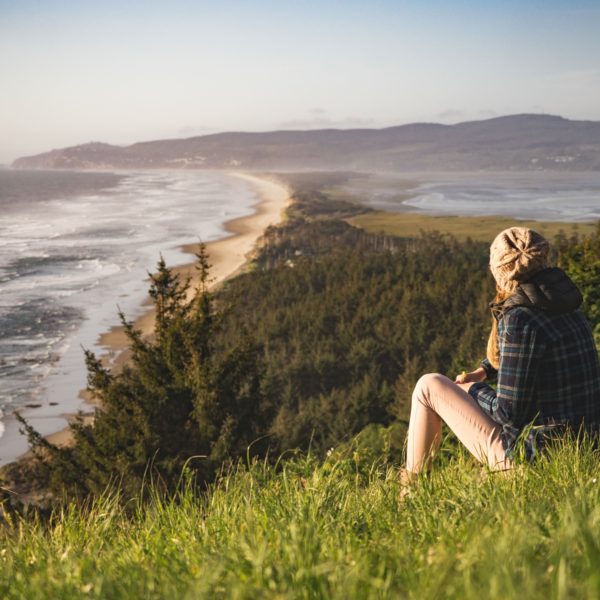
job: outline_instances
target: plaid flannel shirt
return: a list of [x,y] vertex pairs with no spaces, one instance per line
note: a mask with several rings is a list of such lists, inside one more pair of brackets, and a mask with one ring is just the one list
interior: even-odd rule
[[[486,359],[481,362],[490,380],[497,380],[497,391],[484,382],[473,384],[468,391],[486,413],[503,426],[502,438],[507,455],[511,457],[516,440],[528,426],[569,425],[576,430],[582,426],[594,426],[600,424],[600,365],[590,326],[581,310],[555,315],[527,307],[518,306],[505,311],[498,323],[499,353],[499,368],[497,372]],[[536,454],[534,430],[525,439],[525,454],[531,459]]]

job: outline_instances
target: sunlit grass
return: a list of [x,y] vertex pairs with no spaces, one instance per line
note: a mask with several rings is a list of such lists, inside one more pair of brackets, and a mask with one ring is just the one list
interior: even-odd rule
[[348,222],[353,225],[362,228],[371,233],[382,233],[404,237],[411,237],[418,236],[421,231],[428,232],[437,231],[451,234],[462,240],[469,237],[474,240],[490,242],[502,229],[514,226],[528,227],[537,231],[550,239],[562,231],[568,236],[574,234],[585,235],[593,233],[596,228],[596,223],[571,223],[525,220],[520,220],[494,216],[479,216],[475,217],[457,216],[434,216],[412,213],[391,213],[379,211],[350,218]]
[[197,496],[188,485],[170,501],[158,496],[144,506],[133,501],[124,507],[108,494],[84,509],[73,506],[54,516],[50,524],[18,519],[0,532],[0,598],[340,598],[597,598],[600,594],[600,492],[598,456],[591,448],[579,449],[567,443],[532,465],[524,465],[507,474],[489,474],[463,454],[442,456],[432,475],[418,483],[404,499],[400,499],[396,468],[348,451],[346,457],[334,453],[323,462],[311,457],[296,457],[275,468],[259,463],[230,470],[208,494]]

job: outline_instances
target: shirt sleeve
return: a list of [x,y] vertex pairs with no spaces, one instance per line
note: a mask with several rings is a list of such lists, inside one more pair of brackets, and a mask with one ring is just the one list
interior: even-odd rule
[[497,410],[497,394],[495,389],[483,382],[477,382],[470,386],[469,393],[484,411],[490,416],[495,419],[495,414]]
[[477,383],[472,385],[469,392],[487,414],[500,424],[514,426],[520,428],[535,419],[535,407],[531,402],[538,375],[540,362],[545,350],[546,344],[529,310],[520,308],[516,308],[504,313],[502,331],[499,330],[499,362],[497,391],[484,383]]
[[490,362],[487,357],[481,361],[480,365],[484,370],[486,374],[486,378],[488,381],[495,382],[497,378],[498,371],[494,368]]

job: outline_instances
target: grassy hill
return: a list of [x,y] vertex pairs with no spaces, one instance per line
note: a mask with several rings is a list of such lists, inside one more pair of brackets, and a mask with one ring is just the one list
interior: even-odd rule
[[[489,473],[458,447],[453,437],[446,438],[431,475],[419,481],[402,498],[398,480],[410,392],[419,375],[430,370],[455,374],[482,356],[488,326],[486,304],[493,292],[487,266],[488,244],[432,233],[412,239],[375,234],[349,225],[344,219],[377,217],[356,205],[312,189],[311,177],[301,175],[288,222],[266,232],[251,271],[228,282],[215,298],[221,313],[212,313],[208,297],[199,296],[202,320],[195,320],[193,309],[172,302],[157,343],[146,345],[131,336],[138,360],[114,378],[98,366],[91,383],[105,392],[102,412],[92,426],[75,427],[78,445],[46,455],[49,481],[54,487],[54,513],[22,508],[8,478],[0,486],[0,598],[358,598],[600,598],[600,457],[597,449],[565,442],[536,461],[503,474]],[[562,239],[557,257],[584,292],[584,307],[600,341],[600,305],[597,286],[600,231],[581,241]],[[242,377],[238,404],[234,376],[250,364],[259,368],[254,388]],[[246,432],[231,425],[244,406],[257,422]],[[194,379],[196,364],[211,366],[206,379]],[[205,353],[201,360],[183,361],[197,347]],[[210,345],[191,336],[211,332]],[[252,345],[237,346],[247,333],[252,332]]]
[[155,496],[151,503],[122,506],[107,495],[82,508],[71,506],[46,523],[18,519],[12,528],[0,528],[0,597],[5,598],[247,598],[337,598],[341,600],[373,598],[597,598],[600,594],[600,477],[597,452],[565,444],[532,466],[523,466],[507,474],[490,474],[446,443],[431,478],[420,481],[402,500],[395,467],[356,448],[332,453],[323,461],[300,456],[274,466],[258,463],[229,470],[206,495],[195,495],[188,484],[171,499]]

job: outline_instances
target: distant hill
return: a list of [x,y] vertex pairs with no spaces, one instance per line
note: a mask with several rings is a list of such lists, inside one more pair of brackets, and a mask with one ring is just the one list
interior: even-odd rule
[[129,146],[117,146],[95,142],[17,159],[12,166],[20,168],[159,168],[256,169],[346,169],[388,171],[454,171],[477,170],[518,171],[541,170],[582,171],[600,170],[600,121],[575,121],[548,115],[523,114],[450,125],[419,123],[380,129],[368,129],[255,132],[230,132],[183,139],[161,140],[137,143]]

